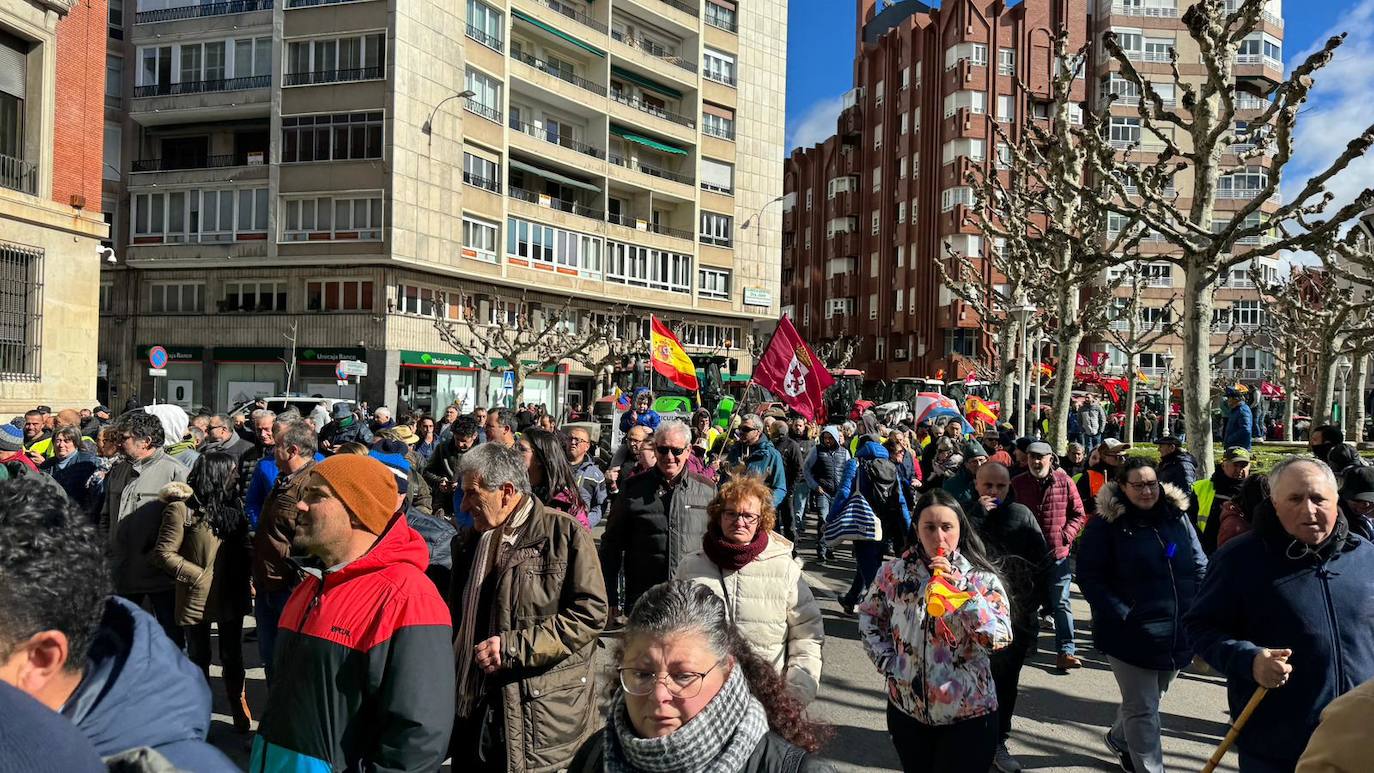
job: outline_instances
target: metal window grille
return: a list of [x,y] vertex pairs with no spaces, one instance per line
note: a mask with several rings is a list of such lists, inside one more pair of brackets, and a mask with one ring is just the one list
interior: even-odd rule
[[36,380],[40,374],[42,306],[42,275],[44,250],[0,242],[0,380]]

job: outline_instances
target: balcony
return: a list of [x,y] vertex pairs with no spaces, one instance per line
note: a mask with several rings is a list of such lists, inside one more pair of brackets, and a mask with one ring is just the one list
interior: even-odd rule
[[691,5],[680,0],[658,0],[667,5],[685,13],[693,17],[699,17],[699,7]]
[[604,215],[602,210],[574,201],[555,198],[548,195],[509,185],[507,192],[509,197],[547,208],[597,220],[601,220]]
[[[135,16],[135,24],[143,24],[244,13],[263,10],[272,10],[274,0],[232,0],[229,2],[189,5],[138,12]],[[302,4],[299,0],[295,0],[289,5]]]
[[1166,63],[1170,62],[1170,54],[1167,50],[1163,52],[1155,51],[1125,50],[1126,57],[1131,61]]
[[0,187],[6,188],[32,195],[37,194],[38,184],[38,165],[7,155],[0,154]]
[[548,8],[565,17],[573,20],[604,35],[608,30],[606,25],[582,12],[557,0],[538,0]]
[[607,156],[607,160],[614,165],[655,177],[691,186],[694,182],[693,176],[684,175],[641,163],[632,159],[627,159],[618,155],[612,154]]
[[1250,96],[1242,95],[1236,97],[1234,105],[1237,110],[1256,110],[1260,111],[1268,109],[1273,104],[1267,100]]
[[597,159],[602,159],[606,157],[604,151],[573,139],[558,132],[549,130],[541,126],[527,123],[512,118],[509,122],[509,127],[516,131]]
[[607,92],[606,87],[577,76],[547,62],[529,55],[512,51],[511,58],[546,74],[590,92],[599,96],[606,96]]
[[289,73],[284,76],[283,86],[321,85],[362,81],[381,79],[385,77],[385,67],[377,65],[368,67],[343,69],[326,70],[310,72]]
[[695,118],[667,111],[622,92],[611,90],[609,94],[611,100],[664,120],[689,128],[695,128],[696,123]]
[[248,77],[146,85],[135,87],[133,98],[142,98],[162,96],[173,96],[266,88],[270,85],[271,75],[248,76]]
[[613,30],[610,33],[613,40],[635,49],[648,56],[676,66],[694,75],[697,71],[697,64],[687,60],[650,41]]
[[488,34],[482,30],[470,24],[466,26],[466,36],[482,45],[499,53],[504,51],[504,44],[502,40]]
[[694,235],[691,231],[668,227],[623,214],[606,213],[606,222],[625,227],[673,237],[691,241]]
[[1178,8],[1130,6],[1114,4],[1109,12],[1113,15],[1136,16],[1164,18],[1177,18],[1179,14]]
[[500,193],[500,184],[498,179],[484,177],[465,171],[463,175],[463,180],[464,184],[479,188],[494,193]]
[[[1215,195],[1217,199],[1224,200],[1251,200],[1263,194],[1264,188],[1218,188]],[[1270,198],[1277,198],[1279,194],[1276,189]]]

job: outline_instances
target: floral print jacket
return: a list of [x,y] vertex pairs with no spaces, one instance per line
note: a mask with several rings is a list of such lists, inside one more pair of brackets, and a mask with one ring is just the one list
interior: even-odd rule
[[[932,575],[915,548],[883,565],[859,609],[859,631],[867,653],[887,680],[888,699],[899,709],[926,725],[946,725],[997,711],[997,702],[988,653],[1008,645],[1012,636],[1009,604],[998,576],[975,570],[961,554],[955,553],[951,562],[955,570],[948,577],[958,589],[971,593],[971,599],[941,621],[927,615],[925,594]],[[936,622],[944,622],[949,636],[938,630]]]

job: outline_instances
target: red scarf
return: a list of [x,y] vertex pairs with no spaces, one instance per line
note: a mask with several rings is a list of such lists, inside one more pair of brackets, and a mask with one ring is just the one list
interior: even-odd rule
[[737,571],[757,558],[768,545],[768,532],[762,529],[758,530],[750,543],[740,544],[726,541],[717,526],[711,526],[703,536],[703,549],[708,558],[722,570]]

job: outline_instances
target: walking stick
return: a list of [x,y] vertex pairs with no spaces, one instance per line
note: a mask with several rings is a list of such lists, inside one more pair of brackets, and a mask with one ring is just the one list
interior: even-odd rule
[[1260,685],[1256,690],[1227,734],[1210,758],[1202,773],[1213,773],[1229,749],[1234,743],[1240,732],[1267,693],[1269,689]]

